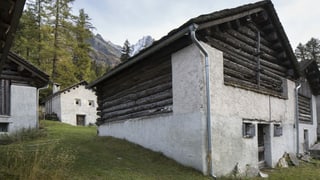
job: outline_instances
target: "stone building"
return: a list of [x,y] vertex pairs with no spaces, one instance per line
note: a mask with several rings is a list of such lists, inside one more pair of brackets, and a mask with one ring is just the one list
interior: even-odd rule
[[[297,88],[300,75],[298,64],[286,35],[271,1],[266,0],[193,18],[149,47],[120,65],[89,85],[96,90],[98,98],[98,128],[100,136],[112,136],[126,139],[150,149],[160,152],[182,164],[196,168],[206,174],[217,176],[232,173],[235,167],[243,174],[248,167],[258,168],[266,166],[274,167],[285,152],[290,153],[297,153],[297,132],[298,121],[296,117]],[[309,134],[309,144],[315,143],[314,134]]]
[[96,112],[97,104],[97,98],[94,91],[86,88],[87,82],[83,81],[73,85],[65,89],[61,90],[60,89],[58,84],[54,84],[53,89],[53,95],[52,95],[46,99],[45,106],[46,116],[52,116],[54,113],[60,121],[68,124],[75,125],[84,126],[92,124],[95,124],[97,117],[97,110]]

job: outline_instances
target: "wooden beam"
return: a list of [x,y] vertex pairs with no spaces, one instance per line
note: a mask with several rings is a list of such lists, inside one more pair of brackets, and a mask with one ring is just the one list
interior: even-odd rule
[[[118,92],[107,96],[99,96],[101,97],[105,98],[103,99],[113,100],[117,99],[126,95],[129,93],[132,93],[141,91],[145,89],[151,88],[157,85],[165,83],[169,83],[172,81],[171,78],[171,74],[167,73],[165,74],[159,74],[159,76],[154,78],[152,78],[143,82],[137,83],[126,89],[118,90]],[[105,88],[101,90],[105,93],[108,89],[105,89]],[[109,86],[108,88],[110,88]]]
[[228,22],[245,17],[249,16],[248,15],[263,11],[264,11],[264,9],[259,7],[260,8],[256,8],[251,10],[245,11],[247,12],[237,14],[222,18],[220,18],[216,20],[211,21],[206,23],[200,24],[199,28],[198,28],[199,30],[207,28],[220,24],[227,22]]
[[168,105],[169,106],[165,106],[162,108],[158,108],[147,110],[142,111],[129,114],[115,117],[111,118],[102,118],[102,121],[105,122],[111,122],[118,121],[122,120],[135,118],[142,117],[146,117],[159,114],[167,113],[171,113],[172,111],[172,106]]
[[120,116],[127,115],[134,113],[140,112],[142,111],[151,110],[159,108],[159,110],[164,107],[168,105],[172,105],[172,98],[168,99],[167,99],[160,101],[156,102],[142,105],[140,106],[136,106],[132,108],[121,110],[113,112],[107,113],[103,113],[103,118],[107,119]]
[[107,99],[104,99],[103,107],[110,107],[118,104],[125,103],[131,101],[135,101],[143,97],[148,96],[159,93],[160,92],[171,89],[172,88],[172,84],[170,81],[169,83],[161,84],[158,85],[151,88],[147,89],[137,92],[132,92],[128,91],[125,96],[121,97],[118,98],[110,101],[107,97]]
[[146,104],[152,103],[166,99],[168,99],[172,98],[172,90],[170,89],[159,93],[144,97],[141,98],[135,101],[130,101],[125,103],[119,104],[116,105],[103,108],[103,113],[107,113],[122,110],[132,108],[136,106],[140,106]]
[[224,84],[227,85],[239,88],[256,92],[273,96],[284,99],[283,95],[282,97],[282,92],[278,92],[267,89],[263,87],[262,86],[259,90],[256,84],[248,82],[248,81],[239,80],[239,79],[226,75],[224,77]]
[[[245,34],[244,34],[232,29],[231,29],[227,31],[228,34],[232,36],[232,37],[241,41],[253,47],[255,47],[257,42],[256,40],[257,39],[251,36],[252,37],[250,37]],[[262,43],[261,44],[261,51],[263,51],[265,53],[269,54],[271,56],[276,57],[276,52],[274,50],[267,46]]]
[[[255,51],[247,48],[249,47],[244,45],[244,46],[237,44],[234,43],[236,42],[232,39],[229,39],[229,40],[225,37],[219,36],[215,36],[219,38],[222,37],[221,40],[216,39],[211,37],[206,37],[206,38],[210,44],[214,46],[218,46],[222,47],[227,48],[232,51],[235,52],[241,56],[245,58],[253,61],[254,59],[254,53]],[[280,65],[269,61],[277,61],[277,59],[276,58],[264,55],[261,58],[261,65],[263,65],[281,72],[286,72],[287,69],[281,66]],[[268,60],[264,59],[268,57]],[[225,40],[228,42],[223,42]],[[250,53],[252,53],[252,54],[248,54]]]
[[262,12],[258,12],[256,17],[254,19],[255,22],[259,24],[264,23],[269,20],[269,17],[267,12],[265,11],[260,11]]
[[231,24],[233,29],[237,29],[241,27],[241,23],[239,19],[237,19],[231,22]]

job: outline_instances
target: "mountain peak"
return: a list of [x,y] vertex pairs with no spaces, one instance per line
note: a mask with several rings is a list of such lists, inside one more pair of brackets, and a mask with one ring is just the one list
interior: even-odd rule
[[[96,34],[96,35],[92,37],[89,41],[90,44],[93,50],[94,51],[90,54],[92,59],[97,62],[104,63],[108,64],[111,67],[113,67],[120,63],[121,51],[122,47],[104,39],[101,34]],[[133,56],[137,54],[142,50],[150,46],[154,41],[154,40],[151,36],[147,35],[148,36],[143,36],[137,43],[130,46],[131,50],[130,56]]]
[[149,35],[145,36],[143,36],[137,43],[131,46],[132,52],[131,50],[130,56],[133,56],[137,54],[142,50],[152,45],[154,41],[154,39]]

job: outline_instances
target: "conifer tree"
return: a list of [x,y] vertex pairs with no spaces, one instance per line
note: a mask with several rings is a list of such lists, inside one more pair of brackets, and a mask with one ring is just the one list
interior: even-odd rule
[[[54,18],[52,22],[53,30],[53,46],[54,48],[52,60],[52,70],[51,77],[54,82],[55,82],[58,77],[57,69],[59,68],[57,64],[62,64],[57,62],[60,60],[64,60],[64,62],[71,61],[72,59],[71,50],[70,45],[74,42],[72,38],[72,35],[70,29],[72,28],[72,24],[71,21],[73,17],[71,13],[71,8],[69,5],[75,0],[56,0],[52,2],[51,1],[52,5],[47,9],[50,11],[50,15]],[[74,74],[70,74],[68,77],[71,79],[75,79]],[[71,68],[71,67],[72,66],[68,66],[64,67],[61,68],[64,68],[68,67]],[[65,72],[70,72],[72,71],[70,68],[70,70]],[[63,82],[59,82],[57,83],[61,83]]]
[[79,11],[79,15],[75,16],[71,14],[71,3],[75,0],[26,0],[29,2],[26,5],[24,13],[22,14],[15,38],[12,50],[20,55],[51,76],[51,81],[61,84],[63,88],[71,85],[82,80],[91,81],[104,74],[108,68],[108,66],[102,63],[92,62],[90,57],[91,47],[88,43],[92,35],[91,31],[93,27],[87,14],[82,10]]
[[37,28],[36,21],[36,16],[33,11],[29,8],[28,8],[24,11],[23,15],[20,20],[17,30],[16,38],[14,39],[14,43],[13,50],[17,53],[28,59],[35,64],[35,60],[34,56],[37,52],[35,47],[34,45],[37,41],[36,35],[37,36],[36,32],[33,30]]
[[121,56],[120,58],[121,62],[127,61],[130,57],[131,49],[130,44],[128,40],[127,39],[124,43],[124,44],[121,51]]
[[307,43],[303,45],[304,44],[299,43],[299,44],[296,49],[295,52],[297,59],[301,61],[304,60],[315,60],[317,63],[319,67],[320,63],[320,40],[316,38],[311,38]]
[[76,66],[78,69],[76,72],[76,77],[79,81],[86,80],[86,81],[90,80],[91,62],[92,61],[89,55],[91,51],[90,44],[88,43],[88,39],[92,37],[91,29],[93,29],[93,27],[91,23],[90,24],[90,19],[88,15],[84,12],[84,8],[79,10],[79,15],[76,20],[76,24],[74,30],[76,41],[73,51],[73,61]]

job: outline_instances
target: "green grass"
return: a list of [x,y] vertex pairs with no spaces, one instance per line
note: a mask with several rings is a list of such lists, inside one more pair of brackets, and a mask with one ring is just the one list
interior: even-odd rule
[[[195,179],[210,179],[194,169],[182,166],[172,160],[167,158],[160,153],[156,153],[126,141],[109,137],[100,137],[96,136],[96,127],[76,127],[57,122],[49,121],[41,121],[42,130],[38,139],[26,138],[22,141],[16,141],[9,145],[0,145],[0,179],[70,179],[85,180],[90,179],[94,180],[99,179],[140,179],[166,179],[182,180]],[[320,179],[320,161],[313,161],[313,163],[303,163],[300,167],[296,167],[284,169],[276,169],[268,170],[269,179]],[[38,133],[31,131],[32,137]],[[229,179],[226,177],[220,179]]]
[[[1,157],[3,157],[4,150],[15,149],[19,146],[19,152],[8,155],[17,156],[6,161],[23,161],[23,165],[17,165],[9,171],[13,171],[18,168],[23,168],[16,173],[9,173],[3,178],[24,179],[41,179],[45,175],[37,172],[41,171],[47,173],[51,179],[78,179],[76,180],[87,179],[147,179],[210,179],[199,172],[190,168],[182,166],[160,154],[145,149],[140,146],[130,143],[124,140],[107,137],[97,137],[95,127],[76,127],[53,121],[42,121],[40,126],[43,126],[46,132],[46,136],[31,140],[21,141],[8,145],[4,145],[0,146],[0,173],[9,169],[1,165]],[[27,157],[42,159],[38,161],[52,162],[52,172],[45,170],[51,167],[47,167],[46,163],[36,162]],[[38,154],[34,153],[32,155],[21,152],[24,150],[30,153],[30,147],[35,147]],[[24,165],[26,161],[31,161],[30,165],[27,163],[31,170],[24,169]],[[62,163],[53,161],[57,157]],[[32,169],[37,169],[35,173]],[[59,173],[54,173],[57,169]],[[43,170],[40,167],[44,165]],[[19,173],[28,175],[19,175]]]

